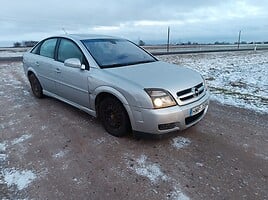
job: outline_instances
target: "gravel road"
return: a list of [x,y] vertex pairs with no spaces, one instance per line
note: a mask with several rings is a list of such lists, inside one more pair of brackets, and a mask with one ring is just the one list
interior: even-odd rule
[[187,130],[169,135],[161,139],[147,138],[137,139],[131,135],[123,138],[118,138],[111,136],[104,130],[99,121],[81,111],[66,104],[51,98],[35,99],[31,93],[29,84],[22,71],[22,64],[18,62],[0,62],[0,69],[0,199],[17,199],[21,198],[36,199],[160,199],[178,199],[182,200],[193,199],[268,199],[268,115],[211,102],[208,114],[199,124]]

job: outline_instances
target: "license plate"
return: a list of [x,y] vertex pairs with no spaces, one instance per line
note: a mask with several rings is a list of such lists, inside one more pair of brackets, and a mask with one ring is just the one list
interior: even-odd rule
[[190,116],[196,115],[197,114],[204,110],[208,104],[206,101],[205,103],[201,104],[200,105],[195,107],[191,109],[190,110]]

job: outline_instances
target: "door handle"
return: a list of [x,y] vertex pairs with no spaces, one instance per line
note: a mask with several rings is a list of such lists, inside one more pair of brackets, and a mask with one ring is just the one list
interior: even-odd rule
[[39,62],[35,62],[36,66],[40,66]]
[[60,69],[58,68],[56,68],[56,73],[61,73]]

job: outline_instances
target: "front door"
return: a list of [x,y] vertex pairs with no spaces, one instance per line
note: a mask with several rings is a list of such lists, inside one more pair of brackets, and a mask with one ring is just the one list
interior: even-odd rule
[[80,68],[69,67],[64,65],[64,61],[69,58],[77,58],[82,62],[80,63],[85,63],[85,58],[83,54],[79,48],[75,43],[70,40],[66,39],[61,39],[60,43],[59,43],[57,60],[58,62],[56,69],[56,94],[66,100],[84,107],[89,107],[89,102],[88,83],[87,79],[89,71],[88,69],[84,70]]

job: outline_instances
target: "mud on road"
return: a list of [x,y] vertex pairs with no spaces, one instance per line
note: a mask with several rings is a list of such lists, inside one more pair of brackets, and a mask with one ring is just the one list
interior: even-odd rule
[[51,98],[35,99],[31,93],[29,84],[23,73],[21,63],[1,62],[0,68],[0,199],[16,199],[20,198],[37,199],[268,199],[268,114],[258,114],[253,111],[220,105],[212,101],[207,115],[199,124],[187,130],[173,134],[161,139],[136,139],[132,136],[118,138],[111,136],[104,130],[99,121],[81,111],[66,104]]

